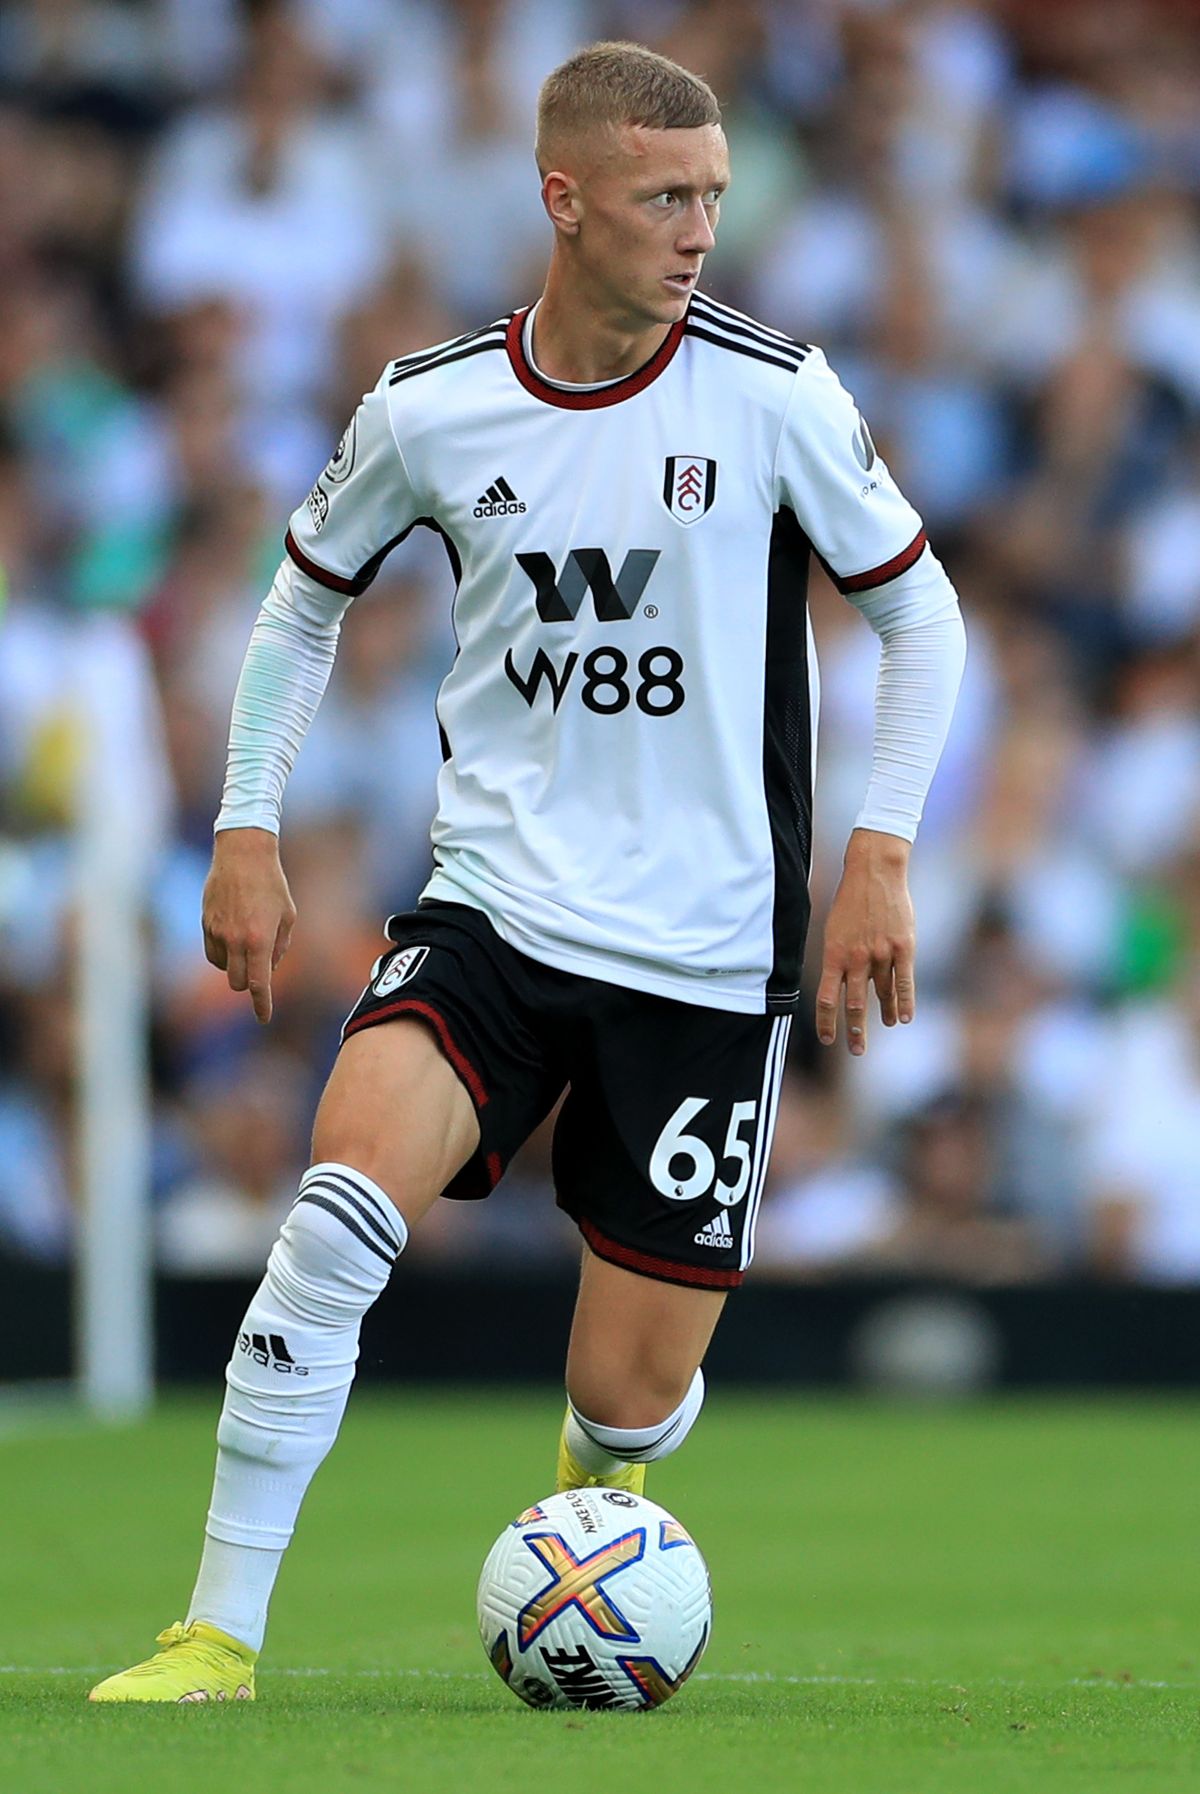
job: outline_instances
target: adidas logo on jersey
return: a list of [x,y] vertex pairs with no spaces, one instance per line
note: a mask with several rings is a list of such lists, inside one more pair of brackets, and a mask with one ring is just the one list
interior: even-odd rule
[[479,498],[474,510],[474,514],[478,519],[487,516],[526,513],[527,505],[519,500],[505,479],[501,476]]
[[723,1247],[731,1245],[733,1237],[727,1212],[723,1209],[717,1216],[694,1235],[694,1241],[699,1245],[709,1247]]

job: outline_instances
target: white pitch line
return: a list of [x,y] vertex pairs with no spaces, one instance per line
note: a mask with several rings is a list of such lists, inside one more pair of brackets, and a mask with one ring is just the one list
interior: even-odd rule
[[[962,1681],[945,1678],[922,1678],[906,1676],[792,1675],[752,1672],[697,1672],[691,1680],[715,1684],[820,1687],[878,1688],[887,1686],[922,1687],[966,1693],[979,1688],[1009,1689],[1018,1691],[1052,1693],[1068,1689],[1103,1689],[1121,1692],[1138,1688],[1196,1693],[1200,1683],[1146,1679],[1120,1680],[1108,1678],[1078,1677],[1055,1683],[998,1677],[972,1678]],[[332,1676],[353,1680],[432,1680],[481,1684],[493,1682],[488,1672],[459,1672],[406,1668],[374,1668],[343,1671],[325,1667],[276,1667],[265,1669],[266,1676],[296,1679],[318,1679]],[[103,1673],[111,1665],[97,1664],[70,1666],[0,1665],[0,1675],[86,1676]]]

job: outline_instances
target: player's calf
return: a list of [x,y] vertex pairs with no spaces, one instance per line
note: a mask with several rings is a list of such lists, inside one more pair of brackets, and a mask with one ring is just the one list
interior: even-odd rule
[[645,1483],[645,1466],[669,1455],[681,1446],[697,1419],[704,1400],[705,1385],[702,1371],[697,1369],[682,1402],[662,1419],[648,1426],[622,1427],[599,1423],[584,1416],[570,1400],[560,1438],[557,1489],[600,1485],[622,1488],[641,1494]]

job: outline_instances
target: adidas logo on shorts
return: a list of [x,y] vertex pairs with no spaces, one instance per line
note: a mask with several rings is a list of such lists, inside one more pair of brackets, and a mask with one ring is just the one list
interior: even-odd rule
[[696,1244],[708,1247],[723,1247],[731,1245],[733,1237],[727,1212],[723,1210],[711,1221],[693,1236]]

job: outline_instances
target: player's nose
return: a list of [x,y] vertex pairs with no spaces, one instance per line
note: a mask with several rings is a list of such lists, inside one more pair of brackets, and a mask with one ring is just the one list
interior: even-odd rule
[[715,235],[707,211],[701,200],[697,197],[689,207],[683,218],[681,232],[676,246],[679,253],[706,254],[715,244]]

